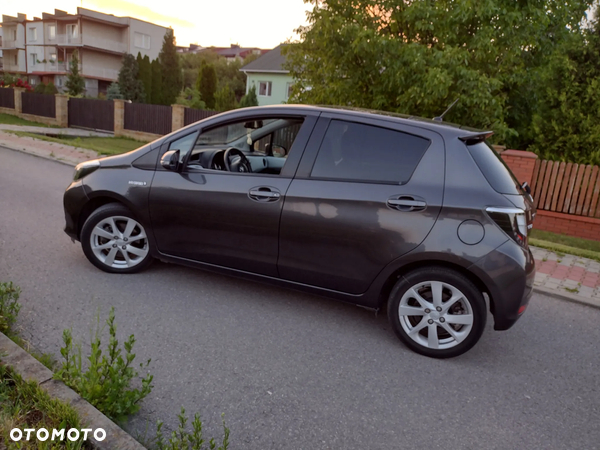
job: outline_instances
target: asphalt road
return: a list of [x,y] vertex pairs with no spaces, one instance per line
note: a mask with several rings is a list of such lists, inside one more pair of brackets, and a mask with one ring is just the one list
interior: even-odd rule
[[72,327],[75,337],[87,341],[98,311],[104,319],[110,306],[115,306],[121,338],[133,332],[137,340],[135,348],[139,361],[150,358],[155,388],[128,429],[135,434],[151,434],[153,421],[164,420],[167,427],[174,427],[180,407],[202,414],[207,435],[220,436],[220,413],[224,413],[231,432],[231,449],[380,449],[403,448],[428,449],[600,449],[600,310],[535,295],[525,316],[508,332],[493,332],[490,319],[484,336],[474,349],[457,359],[438,361],[413,354],[395,338],[383,315],[309,295],[158,262],[143,274],[119,276],[103,273],[86,261],[81,249],[63,233],[62,194],[74,170],[64,165],[0,148],[0,280],[12,280],[23,288],[20,324],[23,334],[39,351],[59,353],[63,328]]

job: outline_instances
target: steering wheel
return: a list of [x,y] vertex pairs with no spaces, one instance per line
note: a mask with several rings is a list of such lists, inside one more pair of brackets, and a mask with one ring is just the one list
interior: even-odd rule
[[249,161],[242,151],[233,147],[229,147],[225,152],[223,156],[225,166],[228,171],[232,172],[251,173],[252,169],[251,165]]

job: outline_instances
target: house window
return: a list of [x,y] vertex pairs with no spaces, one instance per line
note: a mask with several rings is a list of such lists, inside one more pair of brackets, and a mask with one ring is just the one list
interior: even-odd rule
[[13,40],[15,40],[16,42],[17,38],[17,30],[12,30],[13,32]]
[[57,58],[57,54],[55,53],[51,53],[50,56],[50,61],[54,61],[55,62]]
[[67,37],[70,39],[77,38],[78,36],[78,25],[76,24],[68,24],[66,27]]
[[286,86],[286,99],[289,99],[292,93],[293,83],[294,82],[288,82]]
[[48,28],[48,37],[50,40],[54,40],[56,36],[56,25],[49,25]]
[[134,43],[135,47],[145,49],[150,49],[150,36],[142,33],[135,32],[134,37]]
[[37,62],[37,55],[36,53],[32,53],[31,56],[31,62],[32,66],[35,66]]
[[18,65],[18,60],[17,55],[14,55],[14,65]]
[[33,27],[31,28],[29,28],[29,40],[32,41],[36,41],[37,39],[37,28]]
[[259,83],[259,90],[258,95],[261,96],[271,96],[271,94],[272,82],[268,81],[262,81],[260,82]]

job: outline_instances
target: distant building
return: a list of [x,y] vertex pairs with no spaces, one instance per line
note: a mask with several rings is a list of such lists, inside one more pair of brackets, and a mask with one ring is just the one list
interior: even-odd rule
[[237,44],[231,44],[230,47],[203,47],[197,44],[190,44],[190,47],[177,47],[177,53],[201,53],[207,51],[213,52],[225,58],[228,62],[239,61],[243,61],[248,55],[260,55],[265,54],[271,50],[252,47],[242,47]]
[[4,54],[4,71],[18,75],[26,75],[31,85],[53,82],[60,91],[64,87],[73,52],[78,49],[81,73],[85,79],[86,95],[95,96],[100,92],[105,92],[109,84],[117,80],[122,58],[126,53],[148,55],[151,60],[156,59],[160,51],[167,28],[129,17],[118,17],[78,7],[75,15],[55,9],[54,14],[43,13],[41,18],[36,17],[29,21],[24,13],[14,17],[2,15],[3,40],[0,47]]
[[285,60],[285,56],[280,53],[284,43],[274,49],[266,53],[259,58],[242,67],[240,70],[247,75],[246,92],[255,85],[259,106],[279,104],[286,103],[290,95],[293,79],[288,70],[283,67]]

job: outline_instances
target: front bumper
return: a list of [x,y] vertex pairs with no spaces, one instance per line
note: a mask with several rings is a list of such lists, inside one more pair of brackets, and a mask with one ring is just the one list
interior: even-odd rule
[[75,240],[79,240],[79,232],[80,228],[79,219],[82,208],[89,200],[84,188],[82,180],[79,180],[72,183],[67,189],[63,197],[63,203],[65,215],[65,220],[66,224],[64,230],[68,236]]
[[494,330],[506,330],[513,326],[525,311],[533,292],[535,273],[535,264],[533,256],[528,248],[524,249],[513,241],[508,241],[503,244],[473,265],[469,269],[485,283],[490,293],[492,313],[494,317]]

